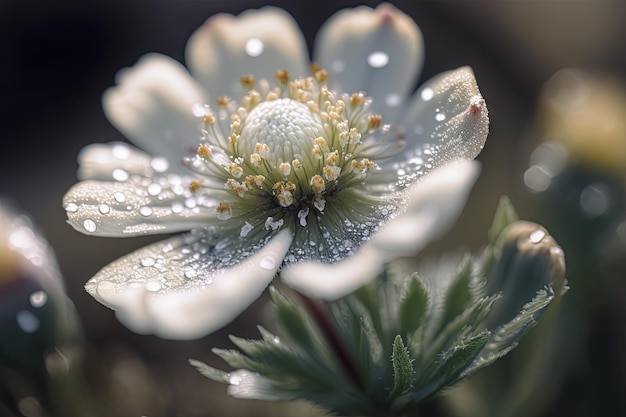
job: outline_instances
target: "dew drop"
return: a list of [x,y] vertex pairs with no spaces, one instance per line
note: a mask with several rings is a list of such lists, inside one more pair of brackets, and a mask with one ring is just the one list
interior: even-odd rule
[[391,93],[386,96],[384,100],[386,105],[389,107],[396,107],[401,104],[401,96],[397,93]]
[[427,101],[431,100],[433,98],[434,94],[434,93],[433,89],[429,88],[424,88],[421,92],[420,97],[421,95],[422,100]]
[[371,67],[376,68],[381,68],[386,66],[389,62],[389,55],[386,53],[381,51],[377,51],[368,55],[367,62]]
[[271,270],[275,268],[276,264],[276,262],[274,258],[270,257],[267,257],[262,259],[259,265],[262,268],[267,270]]
[[66,211],[69,212],[74,213],[78,211],[78,205],[74,203],[68,203],[65,208]]
[[152,195],[150,196],[155,196],[159,194],[162,190],[162,188],[160,184],[156,183],[153,183],[148,186],[148,194]]
[[437,113],[435,117],[436,120],[442,122],[440,121],[444,121],[446,119],[446,115],[443,113]]
[[165,172],[169,167],[169,162],[164,158],[160,157],[156,157],[151,160],[151,167],[157,172],[162,173],[160,172]]
[[40,291],[33,292],[30,296],[29,300],[32,307],[39,308],[46,304],[46,303],[48,299],[47,293],[42,290],[38,290]]
[[122,169],[117,168],[113,171],[112,175],[115,180],[120,182],[124,182],[128,180],[129,176],[128,172]]
[[529,238],[530,242],[535,244],[539,243],[544,239],[546,235],[545,231],[539,229],[532,232],[529,236]]
[[126,197],[124,193],[120,192],[115,192],[113,195],[114,199],[118,202],[121,203],[125,201],[126,199]]
[[263,52],[264,48],[264,46],[263,42],[259,39],[255,38],[251,38],[246,42],[245,47],[245,51],[249,56],[254,57],[260,56]]
[[30,311],[26,310],[21,310],[23,311],[18,312],[16,316],[17,323],[20,328],[27,333],[33,333],[37,331],[40,326],[40,322],[38,318]]
[[192,198],[187,198],[185,201],[185,206],[188,208],[192,208],[196,207],[197,203],[196,199]]
[[127,146],[121,145],[114,145],[112,149],[112,153],[114,157],[121,160],[126,159],[130,156],[130,151]]
[[150,257],[144,257],[140,262],[142,266],[146,267],[150,267],[154,265],[155,265],[156,262],[154,258]]
[[182,212],[184,207],[183,206],[181,203],[177,202],[176,202],[172,204],[172,208],[171,208],[173,213],[177,214]]
[[197,270],[195,268],[191,267],[186,267],[184,271],[184,275],[185,277],[190,279],[196,277],[198,274]]
[[150,216],[153,212],[152,208],[148,206],[143,206],[141,207],[140,207],[139,211],[142,216],[146,217]]
[[101,214],[108,214],[110,212],[110,208],[109,206],[105,204],[101,204],[99,207],[99,210]]
[[96,231],[97,227],[96,223],[92,220],[91,219],[87,219],[83,221],[83,226],[86,231],[92,233]]

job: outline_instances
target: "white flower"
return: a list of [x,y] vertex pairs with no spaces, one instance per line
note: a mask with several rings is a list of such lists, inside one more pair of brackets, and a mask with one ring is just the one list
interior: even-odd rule
[[304,39],[289,14],[272,7],[248,11],[237,17],[222,14],[211,18],[191,36],[187,46],[187,62],[191,73],[169,57],[153,54],[143,57],[135,67],[120,72],[117,86],[104,93],[104,109],[111,122],[146,153],[124,144],[90,145],[79,155],[81,181],[63,199],[70,224],[81,232],[112,237],[191,231],[141,249],[104,268],[87,283],[87,290],[102,303],[116,310],[117,317],[132,330],[172,338],[197,338],[227,324],[258,297],[280,269],[284,282],[310,296],[336,300],[372,280],[385,263],[394,257],[412,255],[442,234],[457,215],[478,172],[477,163],[470,162],[481,150],[488,132],[487,109],[469,68],[456,69],[431,79],[410,98],[410,93],[422,64],[423,48],[420,31],[410,18],[388,4],[374,9],[363,7],[338,12],[320,29],[310,71]]

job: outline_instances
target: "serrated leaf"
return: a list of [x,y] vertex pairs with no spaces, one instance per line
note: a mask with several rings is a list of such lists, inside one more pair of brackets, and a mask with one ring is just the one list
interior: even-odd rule
[[306,349],[313,346],[313,340],[310,333],[310,325],[306,319],[306,315],[301,308],[297,306],[275,288],[271,287],[269,291],[276,309],[277,318],[283,329],[288,335],[290,340],[299,346]]
[[507,196],[503,195],[500,199],[492,223],[492,225],[488,232],[488,239],[491,244],[495,243],[498,237],[505,228],[511,223],[518,220],[518,216],[511,201]]
[[409,287],[405,297],[401,302],[398,319],[399,321],[401,334],[409,334],[414,332],[420,325],[428,306],[428,295],[425,288],[423,286],[415,277],[411,277]]
[[414,370],[412,365],[413,361],[408,350],[404,344],[401,336],[396,334],[392,348],[392,365],[394,373],[394,386],[391,396],[397,396],[411,389],[414,381]]
[[225,372],[214,368],[200,361],[192,359],[188,359],[189,363],[198,370],[200,374],[214,381],[224,383],[228,383],[229,381],[228,374]]
[[442,360],[443,362],[441,368],[437,370],[437,375],[445,376],[446,384],[459,379],[463,370],[469,367],[480,352],[489,340],[490,338],[490,333],[486,331],[472,338],[460,346],[456,346],[444,354]]
[[443,308],[442,327],[453,321],[458,316],[464,312],[468,303],[471,299],[469,288],[471,273],[471,260],[467,257],[463,262],[454,281],[447,291]]

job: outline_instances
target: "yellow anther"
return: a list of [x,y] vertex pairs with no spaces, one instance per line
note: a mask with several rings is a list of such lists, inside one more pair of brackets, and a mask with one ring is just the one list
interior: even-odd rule
[[266,101],[272,101],[276,100],[280,98],[280,95],[275,91],[271,91],[267,93],[266,97]]
[[280,164],[278,168],[281,173],[283,177],[287,177],[291,172],[291,165],[288,163],[284,162]]
[[326,188],[324,180],[321,175],[315,175],[311,178],[310,183],[310,185],[312,189],[315,194],[321,194]]
[[221,107],[226,107],[230,101],[230,98],[226,96],[221,96],[216,99],[216,101],[217,105]]
[[234,194],[239,197],[243,197],[246,191],[247,191],[247,187],[244,185],[233,179],[228,179],[226,182],[226,186],[233,191]]
[[364,104],[365,98],[365,97],[363,93],[355,93],[351,95],[350,100],[350,105],[353,107],[361,106]]
[[207,160],[211,157],[212,153],[211,149],[205,144],[200,144],[197,150],[197,155],[203,159]]
[[215,122],[215,116],[212,114],[214,113],[206,113],[203,118],[204,125],[206,126],[213,125]]
[[262,160],[261,156],[257,153],[254,153],[250,155],[250,162],[253,166],[258,167],[261,165],[262,161]]
[[234,144],[239,140],[240,137],[241,136],[235,133],[231,133],[231,134],[228,141],[229,145],[233,145]]
[[373,114],[368,116],[368,128],[371,129],[375,129],[379,127],[381,123],[382,118],[381,115],[375,114]]
[[339,156],[337,151],[334,151],[327,155],[326,162],[329,166],[330,165],[336,166],[339,162]]
[[232,176],[236,178],[240,178],[243,174],[243,170],[239,165],[235,163],[231,163],[229,167],[228,166],[228,171]]
[[301,163],[298,159],[294,159],[292,162],[292,166],[294,169],[298,169],[302,167]]
[[324,178],[329,181],[333,181],[336,180],[341,172],[341,168],[337,166],[325,165],[323,169]]
[[216,214],[218,219],[223,220],[227,220],[231,218],[232,216],[232,209],[230,205],[228,203],[224,202],[220,202],[218,206],[216,208]]
[[284,69],[280,69],[275,72],[275,78],[277,82],[281,83],[285,83],[289,82],[290,75],[288,71]]
[[319,83],[325,83],[328,77],[328,74],[326,70],[320,69],[313,73],[314,75],[315,80]]
[[254,76],[252,75],[245,75],[240,78],[240,82],[242,85],[242,86],[250,88],[254,85],[255,81]]
[[201,188],[201,184],[199,180],[195,180],[195,179],[191,181],[189,185],[189,190],[193,193],[194,193],[199,189]]
[[312,62],[310,66],[310,72],[314,74],[316,72],[321,70],[321,69],[320,65],[316,62]]
[[258,154],[261,158],[265,159],[269,157],[270,151],[269,146],[266,144],[256,143],[255,146],[254,152]]

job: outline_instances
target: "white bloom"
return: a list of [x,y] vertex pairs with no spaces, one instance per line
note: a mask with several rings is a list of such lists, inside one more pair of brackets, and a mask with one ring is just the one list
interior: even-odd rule
[[211,18],[192,35],[186,48],[189,71],[168,57],[152,54],[141,59],[135,67],[120,72],[117,85],[104,94],[104,109],[111,122],[147,153],[124,144],[90,145],[79,156],[81,180],[63,199],[70,224],[81,232],[105,236],[119,236],[192,231],[136,251],[104,268],[86,286],[96,299],[116,310],[118,318],[134,331],[172,338],[197,338],[227,324],[259,296],[282,266],[282,278],[295,289],[311,296],[336,300],[372,280],[392,257],[412,255],[443,233],[459,212],[479,169],[470,161],[482,150],[488,131],[488,113],[469,67],[437,75],[409,97],[422,64],[423,49],[420,31],[410,18],[388,4],[374,9],[363,7],[338,12],[320,29],[313,58],[320,65],[309,72],[305,43],[290,15],[272,6],[246,12],[237,17],[222,14]]

